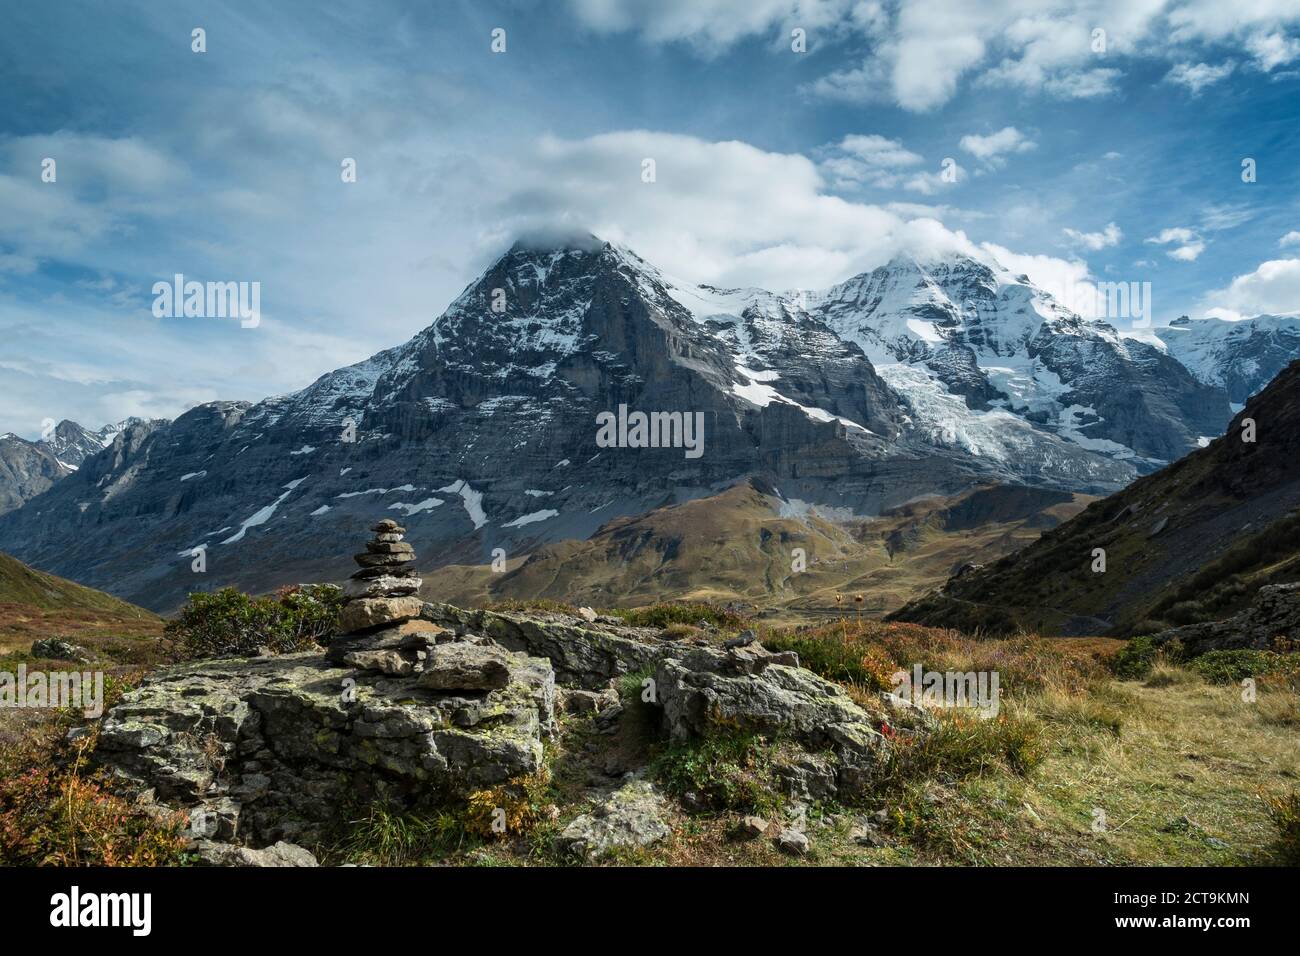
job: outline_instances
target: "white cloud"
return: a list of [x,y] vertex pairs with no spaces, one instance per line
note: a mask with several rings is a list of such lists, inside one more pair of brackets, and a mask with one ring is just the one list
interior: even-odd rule
[[994,243],[984,242],[981,248],[1014,274],[1026,274],[1034,284],[1050,294],[1068,308],[1087,318],[1096,318],[1097,297],[1088,266],[1081,260],[1066,260],[1045,255],[1019,254]]
[[1278,244],[1283,247],[1295,245],[1300,245],[1300,231],[1292,230],[1287,233],[1279,239]]
[[1157,235],[1146,239],[1146,243],[1161,245],[1173,245],[1174,248],[1167,250],[1166,254],[1169,258],[1180,261],[1195,261],[1205,249],[1206,243],[1196,232],[1186,227],[1171,227],[1163,230]]
[[995,166],[1003,164],[1005,155],[1011,153],[1022,153],[1035,149],[1037,144],[1023,135],[1015,126],[1008,126],[995,133],[985,136],[969,134],[962,137],[959,144],[962,149],[988,165]]
[[902,170],[923,162],[923,157],[905,148],[899,141],[876,135],[851,134],[845,137],[838,143],[824,147],[819,151],[822,169],[838,188],[867,184],[881,188],[895,188],[903,181]]
[[1220,81],[1233,73],[1235,66],[1234,61],[1226,61],[1217,67],[1206,63],[1180,63],[1174,66],[1165,77],[1166,81],[1187,87],[1193,95],[1198,94],[1202,89]]
[[1089,99],[1107,96],[1116,92],[1122,74],[1120,70],[1112,68],[1096,68],[1096,69],[1067,72],[1051,78],[1044,83],[1044,90],[1061,99]]
[[1268,313],[1289,313],[1300,312],[1300,257],[1263,261],[1254,272],[1236,276],[1226,288],[1209,293],[1204,299],[1207,315],[1212,311],[1219,315],[1240,317]]
[[1123,233],[1116,223],[1111,222],[1100,232],[1085,233],[1069,228],[1064,229],[1065,234],[1077,244],[1091,251],[1096,251],[1116,245],[1122,239]]
[[1223,44],[1236,43],[1253,57],[1257,68],[1269,71],[1296,58],[1300,53],[1300,43],[1286,32],[1300,26],[1300,6],[1292,0],[1251,0],[1247,2],[1231,3],[1220,0],[1185,0],[1169,10],[1170,39],[1177,43],[1198,42]]
[[[851,202],[827,193],[826,170],[802,155],[768,152],[742,142],[710,142],[689,136],[639,130],[605,134],[576,140],[545,137],[534,148],[487,170],[490,181],[512,183],[490,215],[502,222],[502,240],[516,233],[559,224],[590,230],[601,237],[625,243],[652,263],[683,279],[728,285],[820,287],[889,260],[903,242],[949,248],[968,246],[967,240],[937,224],[918,227],[882,206]],[[898,163],[912,163],[906,151],[880,140],[855,143],[863,155]],[[645,183],[640,180],[641,161],[647,156],[656,160],[656,182]]]
[[918,193],[925,196],[931,196],[964,180],[968,174],[966,170],[949,157],[944,160],[943,168],[939,172],[919,171],[910,176],[903,184],[905,190]]
[[[788,35],[787,27],[800,26],[809,32],[841,23],[853,12],[854,6],[849,0],[711,0],[705,4],[697,0],[571,0],[572,9],[581,23],[598,32],[609,33],[638,31],[650,42],[685,42],[707,53],[714,54],[747,37],[771,33],[778,29]],[[863,10],[861,16],[867,16],[870,10]]]
[[1300,57],[1300,40],[1289,37],[1279,32],[1267,33],[1252,34],[1246,42],[1247,49],[1254,55],[1257,65],[1267,73],[1277,67],[1288,64]]
[[[820,35],[835,40],[850,37],[870,49],[859,66],[833,71],[806,84],[804,90],[817,97],[854,103],[886,101],[918,113],[935,109],[952,98],[963,83],[1012,87],[1065,99],[1098,98],[1116,93],[1126,57],[1186,55],[1191,44],[1234,48],[1265,71],[1300,58],[1300,43],[1290,29],[1300,23],[1300,7],[1292,0],[1246,0],[1237,4],[1216,0],[924,0],[715,0],[570,0],[580,23],[602,32],[637,31],[650,42],[683,42],[711,56],[746,38],[761,37],[785,51],[791,26],[804,26],[814,44]],[[1219,78],[1216,67],[1187,62],[1175,67],[1169,79],[1197,90]],[[1105,50],[1094,49],[1094,29],[1105,29]]]

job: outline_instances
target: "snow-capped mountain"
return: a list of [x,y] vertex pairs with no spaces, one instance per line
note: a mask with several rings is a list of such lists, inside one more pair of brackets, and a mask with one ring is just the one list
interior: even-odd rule
[[57,481],[76,470],[85,458],[103,449],[119,431],[137,420],[131,419],[93,432],[70,420],[61,421],[52,431],[48,439],[29,441],[9,432],[0,436],[0,514],[12,510],[45,491]]
[[1253,395],[1262,390],[1291,361],[1300,354],[1300,314],[1264,315],[1238,321],[1211,318],[1195,320],[1183,316],[1164,327],[1148,330],[1142,337],[1179,361],[1201,382],[1226,389],[1235,412]]
[[131,424],[137,423],[139,419],[131,418],[121,422],[107,425],[96,431],[92,431],[73,421],[65,419],[56,425],[49,438],[40,441],[68,471],[77,469],[84,459],[98,452],[108,445],[115,436]]
[[[982,455],[997,455],[999,441],[1021,433],[1024,425],[1147,472],[1196,448],[1200,437],[1218,435],[1230,414],[1221,390],[1196,379],[1181,364],[1148,343],[1125,338],[1106,322],[1084,320],[1027,280],[993,264],[960,256],[928,264],[905,257],[808,298],[809,310],[846,340],[859,344],[884,378],[912,404],[922,427],[939,428],[939,439]],[[1005,452],[1016,457],[1025,453],[1014,445]],[[1019,426],[1008,421],[1008,414],[1023,421]],[[926,413],[942,405],[946,414]]]
[[[285,582],[337,578],[349,571],[348,546],[380,515],[402,519],[425,567],[522,555],[541,542],[586,537],[612,519],[713,493],[747,475],[760,475],[798,509],[813,503],[837,514],[869,515],[928,494],[954,494],[990,480],[1102,493],[1122,486],[1151,461],[1184,453],[1200,434],[1218,434],[1230,414],[1223,389],[1198,382],[1159,348],[1122,339],[1108,325],[1082,322],[1022,278],[969,259],[924,266],[901,260],[821,293],[725,290],[674,281],[628,250],[592,238],[564,245],[515,245],[462,293],[435,322],[404,344],[322,377],[302,392],[257,403],[217,402],[197,407],[171,422],[133,423],[40,498],[0,519],[0,547],[36,565],[156,608],[170,608],[207,582],[262,590]],[[704,444],[693,452],[685,428],[699,421]]]

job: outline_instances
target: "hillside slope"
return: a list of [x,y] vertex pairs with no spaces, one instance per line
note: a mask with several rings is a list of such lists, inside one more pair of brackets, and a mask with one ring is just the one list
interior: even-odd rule
[[[898,607],[965,563],[991,561],[1036,539],[1042,532],[1080,511],[1091,498],[1053,490],[991,485],[955,497],[922,499],[869,519],[853,518],[782,496],[779,489],[753,478],[714,496],[657,509],[639,517],[612,519],[586,541],[567,541],[546,545],[494,572],[490,565],[448,566],[424,575],[424,597],[470,606],[498,601],[547,599],[597,607],[638,606],[665,600],[737,602],[763,609],[766,616],[796,619],[852,611],[878,615]],[[796,549],[802,549],[804,570],[796,571]]]
[[0,653],[25,649],[34,640],[53,636],[67,637],[77,643],[96,637],[134,637],[155,635],[160,632],[162,622],[152,613],[104,593],[31,568],[8,555],[0,553]]
[[[1300,580],[1300,362],[1292,362],[1234,418],[1225,436],[1168,467],[1091,506],[1032,545],[985,568],[949,581],[941,590],[910,603],[893,615],[898,620],[996,632],[1025,628],[1053,634],[1146,633],[1170,626],[1224,618],[1244,608],[1260,585]],[[1105,572],[1093,571],[1095,548],[1105,550]],[[1245,441],[1252,422],[1256,441]]]

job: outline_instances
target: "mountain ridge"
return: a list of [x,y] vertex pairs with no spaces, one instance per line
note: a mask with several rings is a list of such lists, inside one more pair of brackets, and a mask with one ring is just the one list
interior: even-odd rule
[[[1030,303],[1051,313],[1059,337],[1074,333],[1121,364],[1128,391],[1178,365],[1149,345],[1131,362],[1119,338],[1069,315],[1043,293],[971,259],[954,264],[957,280],[993,301],[976,328],[940,309],[928,278],[923,297],[933,320],[951,325],[948,347],[918,353],[918,361],[877,368],[861,345],[834,331],[853,323],[845,298],[677,284],[631,250],[593,239],[574,248],[517,243],[464,290],[434,322],[403,344],[322,376],[302,391],[256,403],[224,401],[197,406],[171,422],[130,423],[76,472],[0,522],[0,543],[31,562],[158,608],[174,606],[191,590],[217,580],[252,589],[342,573],[345,561],[329,546],[380,515],[400,517],[434,565],[486,562],[499,549],[513,558],[547,542],[586,538],[610,519],[714,494],[750,475],[778,485],[789,498],[865,516],[929,495],[954,495],[992,480],[1098,494],[1124,486],[1137,474],[1136,455],[1091,448],[1073,392],[1061,390],[1077,428],[1047,428],[1024,409],[946,390],[944,368],[968,368],[990,386],[1001,381],[950,356],[1013,353],[1035,363],[1014,323],[1033,324]],[[707,451],[697,462],[685,459],[680,448],[601,449],[595,442],[595,415],[625,405],[645,411],[688,411],[706,416]],[[1227,420],[1226,392],[1197,383],[1184,370],[1164,393],[1218,394]],[[1170,447],[1191,440],[1188,427],[1171,417],[1153,435]],[[206,551],[209,578],[190,571],[195,548]],[[1151,411],[1145,399],[1127,416],[1141,419]]]

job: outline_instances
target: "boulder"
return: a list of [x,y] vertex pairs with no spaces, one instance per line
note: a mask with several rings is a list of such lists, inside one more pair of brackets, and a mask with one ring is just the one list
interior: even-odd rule
[[338,628],[341,633],[348,633],[366,630],[386,624],[406,621],[417,617],[420,613],[423,603],[419,598],[412,596],[402,597],[358,598],[347,603],[340,614]]
[[1250,606],[1235,616],[1220,621],[1187,625],[1162,631],[1152,637],[1153,643],[1160,644],[1177,639],[1189,654],[1198,655],[1211,650],[1236,649],[1270,649],[1277,637],[1300,641],[1300,582],[1259,587]]
[[781,830],[774,839],[775,846],[783,852],[797,856],[807,855],[811,849],[808,837],[801,831],[791,828],[786,828]]
[[419,686],[436,690],[463,690],[476,691],[497,689],[506,686],[511,678],[511,654],[491,646],[456,642],[437,646],[429,650],[417,682]]
[[36,658],[71,661],[81,663],[87,662],[91,659],[88,651],[84,648],[60,638],[48,638],[32,642],[30,650],[31,655]]
[[663,656],[679,645],[658,639],[656,628],[615,627],[591,622],[576,616],[544,612],[522,612],[468,611],[444,604],[427,603],[420,614],[423,619],[451,628],[458,634],[478,634],[505,648],[549,659],[561,684],[589,690],[603,690],[614,677],[651,667]]
[[263,849],[254,849],[237,845],[200,840],[195,847],[200,863],[213,866],[254,867],[315,867],[319,865],[314,855],[305,849],[295,844],[279,841]]
[[635,778],[619,788],[591,812],[580,816],[571,821],[556,840],[557,849],[564,853],[594,859],[617,849],[648,846],[669,836],[672,831],[664,818],[668,810],[665,802],[649,782]]
[[[740,729],[795,742],[811,752],[827,751],[834,756],[835,786],[840,799],[856,799],[869,789],[885,742],[871,714],[855,704],[841,688],[804,669],[785,663],[775,663],[757,643],[724,651],[713,647],[692,647],[660,661],[655,672],[656,699],[662,708],[664,725],[671,739],[681,740]],[[810,786],[818,775],[807,768],[799,776]]]
[[430,689],[419,684],[420,674],[393,674],[359,669],[312,652],[267,658],[199,662],[160,669],[124,696],[103,718],[96,758],[122,786],[140,792],[154,791],[159,801],[177,809],[201,808],[204,820],[215,814],[217,839],[255,845],[314,837],[337,820],[340,808],[358,800],[408,807],[458,798],[540,768],[543,738],[554,732],[554,679],[548,661],[502,652],[508,663],[508,680],[502,687],[468,692]]

